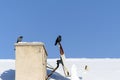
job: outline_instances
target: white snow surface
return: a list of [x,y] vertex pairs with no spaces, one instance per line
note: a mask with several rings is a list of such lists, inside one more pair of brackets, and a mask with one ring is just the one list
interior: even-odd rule
[[75,64],[73,64],[71,70],[71,80],[80,80],[77,73],[77,68]]
[[[69,71],[70,71],[70,75],[73,76],[74,73],[75,73],[75,74],[79,79],[80,80],[120,80],[120,58],[115,58],[117,59],[111,58],[90,58],[92,59],[88,58],[77,58],[79,59],[72,58],[68,58],[70,59],[66,59],[66,65]],[[15,60],[4,59],[0,59],[0,80],[15,80]],[[56,71],[49,79],[50,80],[72,80],[72,78],[70,77],[65,77],[64,72],[62,68],[62,65],[60,65],[58,69]],[[48,59],[47,62],[49,65],[50,67],[50,65],[55,68],[56,66],[56,60],[59,60],[57,59]],[[51,69],[47,69],[47,73],[48,75],[51,71]],[[75,70],[74,68],[72,72],[72,66],[76,68]],[[75,71],[76,71],[78,72],[74,72]]]

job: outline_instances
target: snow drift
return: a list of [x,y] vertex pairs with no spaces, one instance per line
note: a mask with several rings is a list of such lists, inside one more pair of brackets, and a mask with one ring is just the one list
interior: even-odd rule
[[[120,75],[119,77],[120,71],[120,59],[107,58],[105,59],[106,58],[98,59],[91,59],[84,58],[80,59],[67,59],[66,62],[67,67],[70,72],[70,73],[72,77],[66,77],[64,76],[64,72],[61,65],[60,66],[56,72],[50,77],[50,80],[70,80],[76,77],[78,77],[75,79],[82,80],[120,80]],[[15,60],[0,60],[0,80],[15,80]],[[56,67],[56,60],[58,59],[48,59],[48,61],[47,61],[52,67]],[[49,69],[47,69],[47,72],[48,74],[52,71]]]

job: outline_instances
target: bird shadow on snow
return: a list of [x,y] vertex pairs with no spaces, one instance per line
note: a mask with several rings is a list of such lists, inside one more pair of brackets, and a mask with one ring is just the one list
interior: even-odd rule
[[15,70],[9,69],[11,70],[8,70],[2,73],[0,77],[2,80],[11,80],[9,79],[14,80],[15,80]]
[[[49,79],[60,80],[71,80],[67,78],[56,72],[54,72]],[[47,74],[50,74],[51,72],[51,70],[47,70]]]

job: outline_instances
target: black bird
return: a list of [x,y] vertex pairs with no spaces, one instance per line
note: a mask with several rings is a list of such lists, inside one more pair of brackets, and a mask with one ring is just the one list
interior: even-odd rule
[[15,43],[21,42],[23,38],[23,36],[20,36],[17,38],[17,42]]
[[59,43],[60,43],[62,39],[61,40],[61,35],[59,35],[56,40],[55,43],[56,46],[58,42]]

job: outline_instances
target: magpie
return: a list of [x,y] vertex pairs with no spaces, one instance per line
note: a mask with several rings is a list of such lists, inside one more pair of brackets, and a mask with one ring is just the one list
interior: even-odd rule
[[60,43],[62,39],[61,35],[59,35],[56,40],[55,43],[56,46],[58,42],[59,43]]

